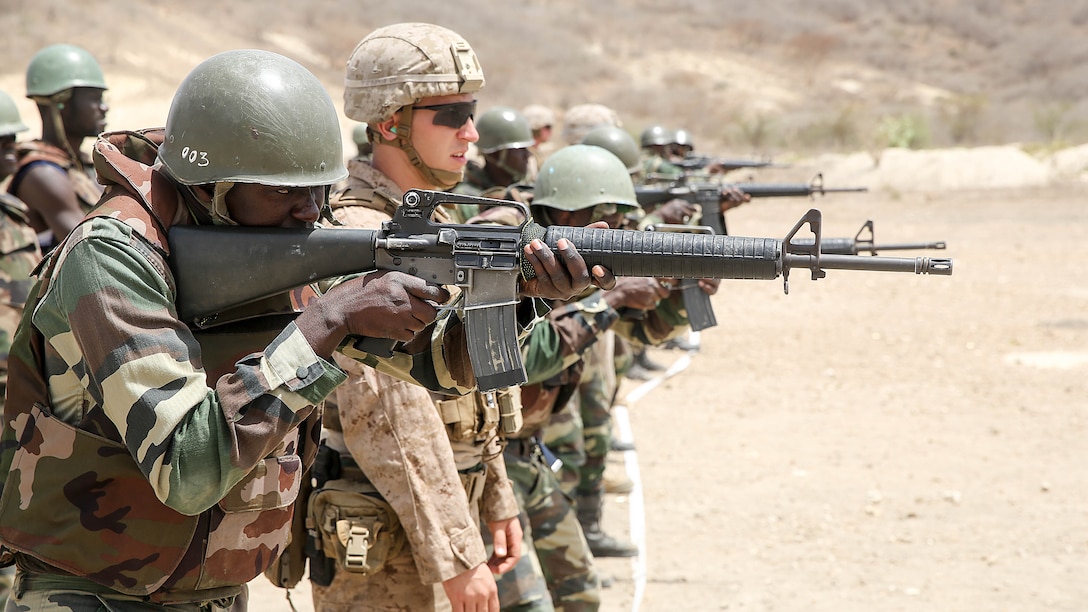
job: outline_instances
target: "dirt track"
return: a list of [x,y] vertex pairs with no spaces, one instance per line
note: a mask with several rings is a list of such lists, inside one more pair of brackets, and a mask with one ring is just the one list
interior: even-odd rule
[[[827,198],[815,204],[824,212],[825,236],[851,236],[865,219],[874,218],[878,242],[945,241],[956,265],[952,278],[833,270],[816,283],[802,270],[793,271],[788,297],[778,281],[727,281],[714,302],[720,326],[702,333],[702,347],[686,369],[629,405],[645,512],[645,588],[639,610],[1083,610],[1088,592],[1083,576],[1088,566],[1088,308],[1088,215],[1081,186],[1042,190],[966,192],[892,197],[881,193]],[[761,201],[729,213],[730,230],[735,235],[782,236],[813,203],[785,199]],[[630,560],[602,560],[617,584],[604,592],[604,610],[633,610],[637,581]],[[605,518],[610,529],[626,531],[632,499],[609,498]],[[287,610],[282,592],[255,581],[254,609]],[[669,364],[681,355],[655,349],[654,357]],[[295,592],[295,603],[309,604],[308,591]],[[621,396],[638,389],[628,380]],[[609,469],[623,469],[619,456]]]
[[[814,284],[800,269],[791,276],[791,295],[783,296],[779,282],[733,282],[715,300],[720,326],[702,333],[703,348],[688,368],[630,408],[646,505],[647,586],[641,609],[752,610],[1084,610],[1088,589],[1083,579],[1088,549],[1088,446],[1086,428],[1088,349],[1088,275],[1082,261],[1088,251],[1083,186],[1043,191],[1002,191],[888,198],[879,194],[822,200],[827,236],[849,236],[866,217],[875,219],[877,238],[887,242],[947,239],[956,272],[950,278],[836,271]],[[738,235],[781,236],[808,205],[784,200],[747,206],[730,213],[731,232]],[[609,610],[632,609],[627,582],[607,592]],[[632,575],[627,561],[605,563],[622,582]],[[618,515],[629,506],[613,502],[607,511]]]

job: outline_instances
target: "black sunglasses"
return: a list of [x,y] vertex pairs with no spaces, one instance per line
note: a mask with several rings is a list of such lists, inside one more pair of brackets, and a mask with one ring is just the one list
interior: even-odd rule
[[474,100],[470,102],[462,102],[424,106],[413,106],[417,110],[434,110],[435,114],[432,120],[432,124],[457,129],[461,128],[469,119],[474,117],[476,110],[477,101]]

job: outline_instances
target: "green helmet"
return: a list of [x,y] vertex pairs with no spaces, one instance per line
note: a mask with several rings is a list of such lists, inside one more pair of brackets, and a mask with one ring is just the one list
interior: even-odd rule
[[642,148],[658,145],[667,145],[672,143],[675,133],[660,125],[654,125],[647,128],[641,133],[640,140],[640,144]]
[[673,135],[672,144],[678,145],[690,148],[693,148],[693,142],[688,131],[684,129],[677,129]]
[[581,144],[597,146],[605,149],[616,155],[624,164],[630,174],[641,170],[641,159],[639,147],[631,135],[621,128],[610,126],[600,126],[587,133]]
[[0,137],[11,136],[19,132],[28,130],[28,128],[22,121],[16,105],[14,101],[7,93],[0,91]]
[[488,154],[503,150],[527,148],[535,143],[528,121],[523,115],[513,108],[502,106],[497,106],[490,109],[481,115],[476,122],[476,128],[479,134],[477,146],[483,154]]
[[52,96],[59,92],[76,87],[107,89],[102,71],[98,63],[90,53],[79,47],[67,44],[55,44],[42,49],[32,59],[26,72],[26,83],[27,97],[31,98]]
[[403,23],[380,28],[368,35],[356,46],[347,63],[344,97],[344,112],[351,119],[376,123],[390,118],[398,110],[423,98],[477,92],[484,84],[484,76],[475,53],[465,39],[456,33],[440,26],[423,23]]
[[355,145],[369,144],[369,136],[367,132],[368,126],[367,122],[360,122],[353,129],[352,135]]
[[627,210],[639,208],[631,177],[619,158],[601,147],[578,144],[565,147],[550,156],[540,169],[534,188],[533,204],[566,211],[576,211],[602,204],[614,204]]
[[346,177],[347,173],[342,163],[342,142],[337,112],[328,94],[316,77],[301,65],[281,55],[261,50],[233,50],[212,56],[193,69],[176,91],[167,116],[164,141],[157,154],[168,173],[183,185],[194,185],[221,182],[235,182],[306,187],[332,184]]

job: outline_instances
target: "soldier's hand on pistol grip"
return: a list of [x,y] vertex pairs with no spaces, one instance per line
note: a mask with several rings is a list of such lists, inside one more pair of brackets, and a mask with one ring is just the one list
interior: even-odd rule
[[699,279],[698,282],[699,287],[708,295],[715,295],[720,287],[721,279],[707,278],[709,279]]
[[450,300],[450,294],[442,287],[403,273],[392,271],[378,271],[341,283],[309,305],[296,321],[318,355],[329,356],[346,334],[375,338],[386,338],[404,342],[409,341],[437,318],[439,304]]
[[684,224],[686,225],[698,211],[696,205],[683,199],[678,198],[674,198],[658,208],[654,212],[661,218],[664,223],[677,225]]

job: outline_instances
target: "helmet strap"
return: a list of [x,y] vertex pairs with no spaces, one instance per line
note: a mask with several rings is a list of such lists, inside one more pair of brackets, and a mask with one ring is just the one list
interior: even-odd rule
[[237,225],[237,222],[230,218],[230,215],[225,198],[227,193],[236,184],[233,182],[215,182],[213,196],[210,206],[210,212],[213,218],[213,223],[220,225]]
[[74,165],[79,171],[83,171],[83,165],[78,151],[74,150],[67,136],[60,110],[65,102],[71,98],[72,90],[67,89],[50,96],[33,96],[32,98],[38,106],[48,108],[47,117],[43,117],[43,121],[48,121],[56,139],[72,160]]
[[455,172],[431,168],[425,164],[411,143],[413,112],[412,104],[401,108],[394,144],[404,152],[409,160],[427,182],[444,190],[450,189],[462,181],[463,177],[463,171]]
[[[201,225],[238,225],[235,221],[230,219],[225,200],[226,193],[234,186],[234,182],[220,182],[213,184],[212,194],[209,200],[207,189],[200,186],[177,184],[178,188],[186,205],[194,219]],[[163,170],[169,177],[169,173],[163,165]]]

